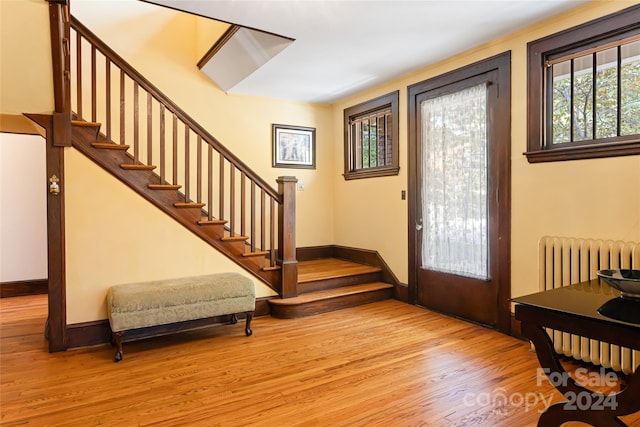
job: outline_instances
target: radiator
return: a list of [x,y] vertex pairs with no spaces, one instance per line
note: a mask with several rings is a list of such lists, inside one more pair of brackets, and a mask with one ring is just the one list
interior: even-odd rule
[[[544,236],[539,241],[539,286],[541,291],[560,287],[575,283],[592,279],[597,277],[597,271],[603,269],[640,269],[640,243],[582,238],[576,238],[553,236]],[[640,351],[638,351],[575,335],[548,329],[556,352],[575,359],[623,372],[628,374],[634,372],[640,363]]]

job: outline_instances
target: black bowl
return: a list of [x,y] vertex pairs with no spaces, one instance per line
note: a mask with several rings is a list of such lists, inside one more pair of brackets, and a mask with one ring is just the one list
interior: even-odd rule
[[640,270],[626,269],[612,269],[610,270],[601,270],[597,272],[597,275],[612,287],[620,291],[622,297],[629,298],[640,299]]
[[635,324],[640,325],[640,300],[621,298],[614,298],[604,303],[597,311],[602,315],[613,319]]

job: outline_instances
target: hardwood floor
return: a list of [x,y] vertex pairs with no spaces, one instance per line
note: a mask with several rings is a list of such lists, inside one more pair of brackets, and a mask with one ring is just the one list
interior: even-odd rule
[[[393,300],[388,300],[315,316],[288,320],[260,317],[253,320],[254,336],[246,337],[240,323],[125,344],[125,360],[113,364],[114,348],[105,345],[49,354],[43,332],[46,313],[46,296],[30,296],[0,300],[0,425],[5,426],[299,426],[533,426],[549,398],[555,402],[563,399],[547,381],[537,379],[538,362],[527,343],[499,333]],[[622,418],[629,425],[640,426],[640,413]]]

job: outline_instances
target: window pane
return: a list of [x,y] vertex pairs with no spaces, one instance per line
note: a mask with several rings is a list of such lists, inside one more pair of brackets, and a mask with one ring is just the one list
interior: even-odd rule
[[615,47],[597,53],[596,59],[597,63],[596,88],[596,138],[604,138],[617,136],[617,90],[618,86],[617,79],[617,55],[618,49]]
[[621,135],[627,135],[640,134],[640,41],[636,41],[621,46],[621,57],[622,59],[621,72]]
[[557,144],[571,141],[571,116],[570,112],[571,100],[571,60],[552,65],[552,72],[553,87],[552,100],[552,143]]
[[385,165],[393,165],[393,139],[392,135],[393,129],[393,119],[390,112],[384,116],[385,122],[386,123],[385,127],[384,142],[385,148],[385,152],[387,155],[385,159]]
[[391,110],[384,109],[380,111],[353,119],[350,126],[350,137],[354,144],[352,149],[356,156],[353,169],[358,170],[381,167],[391,165],[393,161],[392,151],[393,141],[392,135],[393,129],[391,128],[392,120]]
[[422,249],[422,266],[433,270],[480,278],[488,278],[487,231],[487,172],[486,85],[482,84],[459,92],[427,100],[422,103],[423,155],[422,215],[424,226]]
[[353,126],[353,131],[352,135],[353,135],[355,139],[354,151],[355,169],[362,169],[362,135],[361,126],[362,126],[361,122],[356,122]]
[[378,142],[377,147],[377,166],[385,166],[385,132],[384,115],[376,117],[377,123],[377,130],[378,128],[377,137]]
[[362,168],[368,168],[369,166],[369,124],[368,120],[362,121]]
[[369,167],[377,167],[377,146],[378,142],[377,137],[377,121],[375,116],[370,118],[370,140]]
[[580,141],[593,139],[593,55],[588,55],[574,59],[573,109],[574,114],[573,141]]

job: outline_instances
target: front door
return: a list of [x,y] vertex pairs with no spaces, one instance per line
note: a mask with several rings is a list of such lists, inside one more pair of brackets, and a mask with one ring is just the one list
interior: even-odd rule
[[509,54],[486,61],[410,87],[410,144],[414,162],[411,173],[410,245],[414,286],[410,295],[419,305],[509,332],[510,317],[508,299],[510,295],[509,271],[510,115]]

